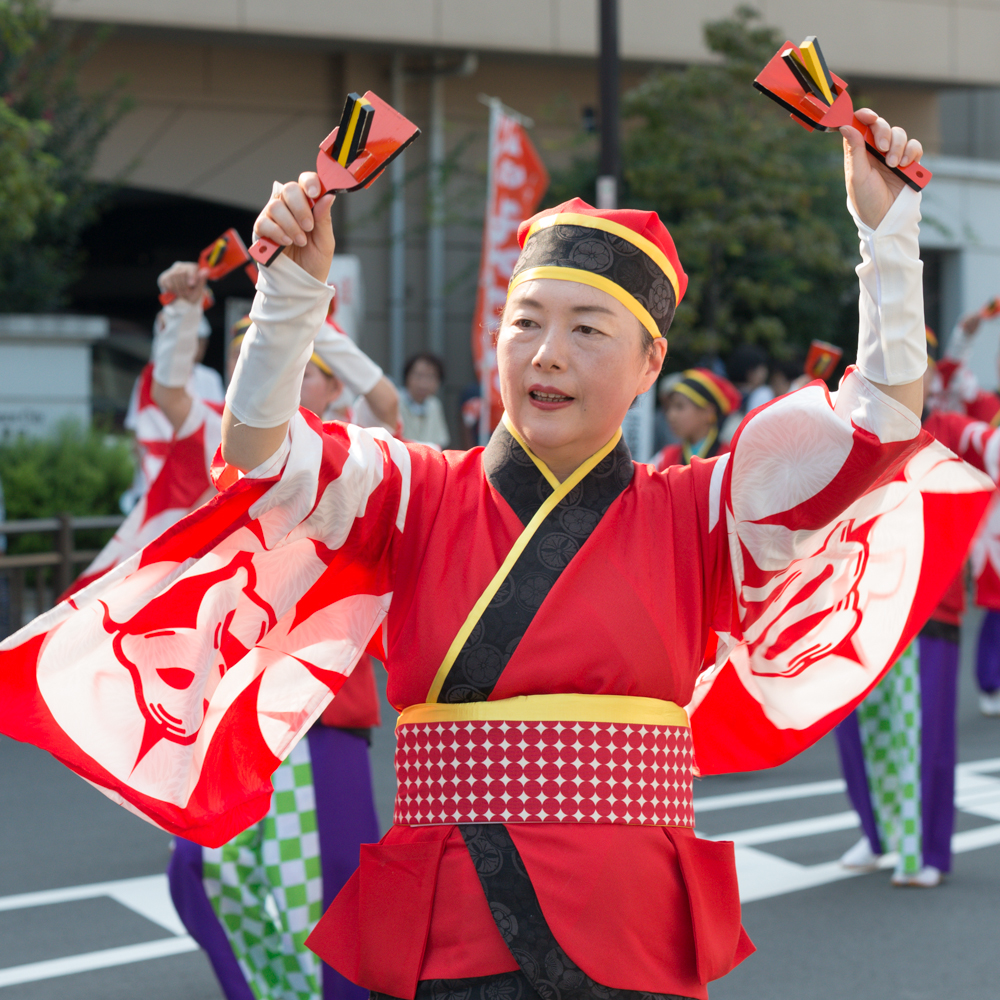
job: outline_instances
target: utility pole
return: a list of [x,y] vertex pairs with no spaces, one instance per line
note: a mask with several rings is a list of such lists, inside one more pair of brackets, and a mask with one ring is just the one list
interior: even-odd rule
[[[390,376],[401,386],[406,350],[406,196],[405,185],[406,173],[404,153],[400,153],[391,163],[392,205],[390,220],[390,313],[389,362]],[[406,81],[403,52],[398,50],[393,54],[392,71],[392,105],[400,114],[404,112]]]
[[597,180],[597,208],[617,209],[619,179],[621,174],[619,93],[620,85],[618,32],[618,0],[599,0],[599,31],[600,43],[599,66],[600,118],[601,141],[600,174]]
[[435,56],[434,69],[429,79],[430,98],[428,140],[428,196],[427,269],[427,349],[439,356],[444,355],[445,341],[445,228],[444,223],[446,212],[444,181],[444,164],[446,153],[445,126],[445,72],[440,58]]
[[[618,206],[618,191],[621,173],[620,134],[620,109],[619,105],[620,83],[618,24],[618,0],[599,0],[599,35],[600,39],[599,72],[601,148],[600,173],[597,179],[597,208],[615,210]],[[655,386],[642,395],[628,412],[622,426],[623,435],[635,459],[642,462],[649,460],[653,454],[653,432],[655,416]]]

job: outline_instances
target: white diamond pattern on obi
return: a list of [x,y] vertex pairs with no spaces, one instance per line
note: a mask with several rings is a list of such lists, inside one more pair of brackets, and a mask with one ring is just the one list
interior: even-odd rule
[[681,826],[693,827],[693,744],[688,727],[584,722],[454,721],[430,723],[411,723],[398,726],[395,765],[398,784],[394,823],[410,826],[494,822],[562,822]]

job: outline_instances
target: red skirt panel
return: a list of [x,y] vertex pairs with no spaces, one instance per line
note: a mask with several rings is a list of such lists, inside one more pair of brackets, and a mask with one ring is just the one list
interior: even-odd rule
[[[507,826],[529,873],[550,928],[567,953],[594,980],[610,987],[707,998],[707,983],[726,974],[755,949],[742,928],[732,845],[696,839],[691,830],[676,828],[544,823]],[[310,936],[308,945],[329,964],[364,988],[412,999],[418,980],[483,976],[518,968],[493,920],[460,833],[455,827],[393,827],[378,845],[363,848],[361,865]],[[387,947],[395,957],[391,964],[385,961]]]
[[366,653],[361,658],[335,697],[323,712],[320,720],[323,725],[336,728],[363,729],[378,727],[381,723],[379,699],[375,682],[372,659]]

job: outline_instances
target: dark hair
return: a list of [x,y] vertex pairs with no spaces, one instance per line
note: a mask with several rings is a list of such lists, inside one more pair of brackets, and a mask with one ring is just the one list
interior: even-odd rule
[[744,344],[737,347],[728,358],[726,366],[730,379],[737,384],[744,383],[750,372],[761,365],[768,365],[768,357],[762,349],[754,345]]
[[418,362],[423,361],[434,367],[437,373],[439,381],[443,384],[445,380],[445,373],[444,364],[441,358],[434,354],[429,352],[420,352],[410,357],[406,362],[403,373],[403,378],[404,386],[412,369]]
[[772,373],[776,371],[781,373],[789,382],[792,382],[804,373],[804,358],[797,352],[791,357],[772,361],[771,367]]

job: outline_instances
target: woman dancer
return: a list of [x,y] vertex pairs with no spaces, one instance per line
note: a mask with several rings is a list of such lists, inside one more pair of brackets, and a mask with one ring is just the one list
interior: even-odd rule
[[[654,212],[600,211],[575,200],[526,222],[497,345],[506,418],[486,449],[446,454],[347,425],[325,424],[297,410],[299,382],[329,300],[325,279],[334,247],[329,205],[313,173],[277,188],[256,226],[287,249],[261,276],[246,341],[226,401],[222,495],[104,581],[0,646],[0,729],[51,748],[83,775],[156,822],[213,844],[260,818],[270,799],[268,776],[330,699],[367,646],[387,654],[390,701],[399,708],[396,823],[380,843],[362,848],[361,864],[310,938],[310,946],[343,975],[380,995],[603,996],[613,991],[697,998],[753,949],[741,927],[732,846],[694,838],[692,802],[694,753],[703,772],[778,764],[826,731],[870,689],[906,644],[962,557],[990,487],[919,431],[926,356],[917,239],[919,196],[869,157],[860,133],[844,128],[848,194],[862,239],[860,350],[834,401],[818,383],[769,403],[743,425],[729,455],[660,472],[631,462],[619,426],[634,397],[653,385],[666,352],[665,334],[687,282],[672,240]],[[859,112],[892,164],[919,159],[921,146],[868,110]],[[943,514],[953,531],[941,548],[923,520]],[[710,632],[718,636],[718,668],[701,673]]]

